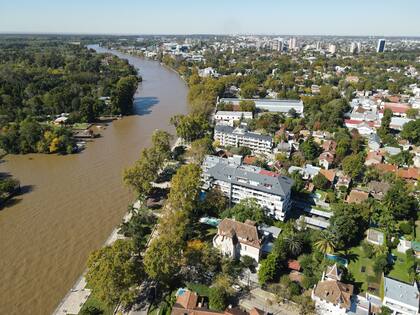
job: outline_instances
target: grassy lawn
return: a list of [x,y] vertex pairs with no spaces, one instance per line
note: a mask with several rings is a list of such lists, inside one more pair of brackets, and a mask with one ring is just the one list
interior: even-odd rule
[[416,221],[416,241],[419,242],[420,242],[420,220]]
[[393,255],[397,257],[397,258],[391,270],[388,275],[392,278],[405,282],[409,283],[410,282],[408,270],[410,266],[407,262],[406,255],[398,252],[395,248],[392,252]]
[[199,296],[204,296],[208,297],[210,293],[210,288],[207,286],[203,284],[189,283],[187,283],[187,288],[192,291],[196,292]]
[[89,314],[88,312],[84,313],[84,311],[87,311],[89,307],[94,307],[97,309],[101,310],[103,315],[112,315],[115,307],[109,307],[101,301],[95,297],[91,294],[87,300],[86,301],[79,313],[80,314]]
[[86,123],[76,123],[72,125],[73,129],[86,129],[92,124]]
[[350,250],[350,255],[347,257],[349,261],[348,269],[354,277],[356,284],[360,290],[360,291],[365,292],[368,290],[368,281],[372,281],[368,277],[372,279],[376,276],[373,270],[373,259],[368,258],[364,255],[363,250],[361,246],[355,247]]

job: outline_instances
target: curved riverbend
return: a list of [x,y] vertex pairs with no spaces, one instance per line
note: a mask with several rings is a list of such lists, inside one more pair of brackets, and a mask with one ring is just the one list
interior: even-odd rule
[[[170,116],[187,111],[186,99],[187,87],[177,74],[163,67],[158,63],[112,51],[117,56],[128,59],[130,63],[137,67],[144,80],[140,85],[136,94],[134,115],[115,121],[99,131],[103,137],[93,140],[81,154],[64,156],[31,154],[27,155],[8,155],[0,166],[0,172],[9,172],[21,181],[25,193],[17,198],[15,204],[0,210],[0,268],[1,272],[0,291],[0,314],[47,314],[51,313],[85,268],[86,260],[91,251],[101,246],[116,225],[120,223],[129,203],[133,197],[123,185],[121,180],[122,170],[136,160],[141,149],[150,144],[151,135],[156,128],[173,132],[173,128],[169,126]],[[95,46],[98,52],[105,52],[105,49]]]

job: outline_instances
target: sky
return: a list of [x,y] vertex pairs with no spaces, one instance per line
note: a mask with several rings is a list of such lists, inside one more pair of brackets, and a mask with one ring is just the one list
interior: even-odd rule
[[230,34],[343,35],[402,36],[420,36],[420,0],[193,0],[41,0],[0,0],[0,33],[60,33],[83,34]]

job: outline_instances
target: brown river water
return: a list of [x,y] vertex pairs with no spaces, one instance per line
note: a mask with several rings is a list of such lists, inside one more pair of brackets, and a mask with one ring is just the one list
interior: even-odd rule
[[[17,197],[14,204],[0,210],[0,314],[50,314],[84,270],[89,253],[103,244],[115,226],[119,224],[133,196],[122,183],[122,170],[136,160],[141,149],[150,144],[150,136],[155,129],[164,129],[173,133],[173,128],[169,124],[170,116],[187,111],[186,99],[187,87],[177,74],[163,67],[159,63],[114,52],[138,68],[143,80],[138,89],[135,100],[135,114],[113,122],[100,131],[102,137],[90,142],[82,153],[64,156],[31,154],[27,155],[7,155],[0,165],[0,172],[11,173],[20,180],[24,193]],[[100,52],[104,49],[96,47]]]

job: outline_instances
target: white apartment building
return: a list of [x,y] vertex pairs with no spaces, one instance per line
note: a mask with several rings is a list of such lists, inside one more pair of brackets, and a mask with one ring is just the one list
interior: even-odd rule
[[230,126],[220,125],[216,125],[214,129],[214,140],[219,141],[221,146],[243,147],[247,147],[251,149],[254,153],[261,154],[271,154],[273,145],[272,137],[259,134],[247,131],[245,127],[241,126],[236,128]]
[[217,111],[214,117],[216,124],[224,125],[233,126],[235,122],[238,122],[242,120],[253,119],[253,114],[252,112],[232,111]]
[[264,208],[267,214],[278,220],[284,221],[291,204],[291,188],[293,184],[293,180],[288,177],[279,175],[262,169],[256,166],[242,165],[240,156],[236,156],[226,159],[213,156],[207,156],[203,163],[203,169],[204,189],[208,189],[212,187],[219,187],[222,192],[229,198],[231,202],[236,203],[246,198],[255,198],[260,206]]
[[415,281],[412,285],[405,283],[386,277],[384,277],[384,294],[383,305],[391,309],[395,314],[408,315],[414,315],[418,314],[419,310],[419,290]]

